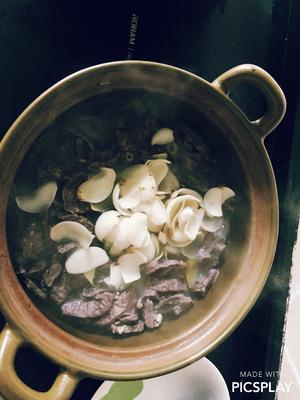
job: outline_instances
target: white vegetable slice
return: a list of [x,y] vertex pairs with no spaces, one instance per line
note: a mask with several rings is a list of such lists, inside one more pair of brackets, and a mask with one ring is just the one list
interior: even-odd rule
[[178,243],[176,247],[182,247],[182,243],[184,243],[188,240],[191,241],[191,240],[181,229],[177,228],[175,228],[172,233],[171,239],[176,242]]
[[200,200],[200,204],[202,207],[203,203],[203,198],[199,193],[194,190],[186,188],[180,188],[172,193],[171,198],[174,198],[178,196],[179,195],[191,195],[199,199]]
[[121,197],[128,195],[133,196],[131,195],[136,195],[136,189],[140,190],[141,201],[146,202],[152,199],[155,195],[157,188],[155,180],[149,169],[146,165],[138,164],[126,169],[123,173],[120,182],[120,193]]
[[156,182],[157,186],[159,186],[166,176],[169,170],[168,164],[172,163],[168,160],[161,159],[157,159],[155,160],[149,160],[146,164],[150,170]]
[[131,209],[137,206],[138,206],[141,201],[141,193],[138,187],[123,197],[121,198],[119,198],[119,206],[123,209]]
[[168,154],[166,153],[157,153],[152,155],[153,159],[166,159],[168,158]]
[[170,254],[174,255],[178,255],[181,254],[181,248],[170,246],[172,245],[166,245],[165,247],[165,251]]
[[146,262],[150,262],[151,261],[158,255],[160,247],[159,248],[159,243],[157,238],[156,235],[152,234],[151,235],[147,244],[146,246],[140,247],[136,249],[137,251],[141,253],[145,256]]
[[93,211],[99,212],[103,212],[111,210],[113,206],[112,201],[112,199],[110,195],[108,198],[101,202],[95,203],[91,203],[90,206]]
[[142,213],[134,213],[130,218],[129,222],[127,226],[127,234],[130,244],[136,247],[138,247],[142,246],[146,239],[148,235],[148,228],[147,230],[148,223],[148,219],[146,215]]
[[181,212],[178,217],[178,224],[179,228],[183,230],[184,229],[186,224],[191,220],[189,219],[193,219],[194,215],[194,211],[192,207],[185,207]]
[[119,183],[117,183],[114,188],[112,196],[113,204],[115,208],[119,213],[120,214],[124,216],[130,216],[132,213],[129,211],[123,208],[119,205],[120,187]]
[[193,217],[189,218],[184,228],[184,232],[189,239],[194,240],[199,232],[200,228],[204,215],[204,210],[202,209],[196,209],[193,214]]
[[140,279],[141,278],[140,265],[144,264],[147,260],[144,255],[137,251],[136,252],[122,255],[118,260],[118,264],[120,267],[121,272],[123,279],[125,283],[129,283]]
[[17,196],[15,200],[19,208],[23,211],[30,213],[38,213],[44,211],[50,207],[54,200],[58,188],[56,182],[49,182],[42,185],[30,194],[27,195]]
[[152,200],[155,196],[155,194],[157,190],[157,185],[155,180],[152,174],[150,175],[148,175],[144,180],[139,183],[139,188],[141,196],[141,201],[144,202],[148,202]]
[[149,219],[149,229],[153,232],[159,232],[159,231],[162,227],[162,225],[166,223],[167,219],[167,215],[166,210],[164,204],[161,200],[157,199],[154,199],[151,203],[151,207],[148,213],[147,212]]
[[65,265],[67,272],[71,274],[75,274],[84,273],[92,270],[102,265],[106,264],[109,260],[107,253],[102,248],[96,247],[90,247],[86,249],[79,249],[72,253],[66,261]]
[[151,140],[151,145],[164,145],[170,143],[172,143],[174,140],[174,132],[172,129],[164,127],[165,128],[161,128],[157,131],[156,131]]
[[204,197],[204,206],[205,210],[209,216],[216,217],[220,217],[223,215],[222,210],[222,191],[219,187],[215,187],[210,189],[206,192],[206,193]]
[[177,222],[177,218],[182,210],[184,208],[189,206],[200,205],[201,200],[192,195],[182,195],[184,196],[179,196],[171,199],[167,201],[166,211],[167,215],[167,220],[169,224],[171,220],[171,223],[170,225],[173,229],[175,223]]
[[166,244],[167,243],[167,239],[166,234],[162,231],[161,230],[158,234],[158,238],[159,240],[162,244]]
[[110,211],[105,212],[102,214],[100,216],[97,220],[95,226],[95,233],[97,237],[100,241],[103,241],[106,237],[119,222],[120,220],[120,216],[118,212],[114,210],[110,210]]
[[79,223],[74,221],[64,221],[57,224],[51,228],[50,233],[50,238],[56,242],[67,241],[73,241],[77,242],[83,248],[88,248],[91,244],[95,236],[89,232],[89,231],[86,227]]
[[92,177],[83,183],[78,187],[77,194],[78,198],[82,201],[92,203],[96,203],[104,201],[111,193],[113,189],[114,183],[116,178],[116,174],[114,170],[110,168],[101,168],[98,174]]
[[122,253],[124,249],[120,249],[120,248],[113,244],[109,249],[109,254],[114,257],[118,257]]
[[169,169],[167,174],[164,179],[160,184],[159,186],[159,190],[168,192],[168,193],[178,189],[180,187],[180,183],[179,181],[172,171]]
[[113,287],[117,290],[124,290],[126,286],[122,276],[121,270],[119,266],[114,264],[111,264],[110,267],[110,275],[109,277],[104,279],[104,282],[108,285]]
[[204,207],[208,215],[214,217],[221,217],[223,214],[222,209],[222,205],[225,201],[234,196],[235,196],[235,194],[230,188],[226,187],[216,187],[211,189],[205,194],[204,199]]
[[91,285],[93,285],[96,269],[94,269],[90,271],[84,273],[84,275],[88,281],[89,281]]
[[222,193],[222,203],[223,203],[230,198],[235,196],[235,192],[231,189],[228,187],[221,187]]
[[146,234],[143,242],[141,246],[142,247],[146,247],[148,246],[151,239],[150,231],[149,233],[147,230],[147,234]]
[[127,217],[123,216],[122,218],[121,216],[119,223],[116,227],[115,234],[115,238],[111,237],[113,245],[110,251],[111,252],[112,251],[114,255],[117,255],[118,251],[121,251],[127,248],[131,244],[130,240],[130,236],[128,231],[130,226],[130,217]]
[[206,231],[209,232],[214,232],[221,228],[221,227],[223,223],[223,218],[221,217],[210,217],[205,215],[203,218],[201,225],[201,228]]

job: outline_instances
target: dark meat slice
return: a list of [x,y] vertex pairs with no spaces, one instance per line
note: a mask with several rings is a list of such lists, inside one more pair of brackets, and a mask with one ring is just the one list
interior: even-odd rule
[[57,262],[55,262],[44,272],[43,276],[42,281],[47,287],[51,288],[58,277],[59,277],[62,271],[62,267],[63,268],[61,264]]
[[177,316],[186,311],[192,307],[194,303],[192,299],[190,297],[186,296],[183,294],[177,294],[167,297],[162,297],[160,301],[156,307],[155,307],[160,313],[165,314],[169,314]]
[[173,292],[178,292],[187,291],[188,289],[186,282],[184,280],[176,278],[164,279],[154,278],[150,278],[147,283],[151,289],[158,292],[158,293]]
[[148,288],[145,288],[142,294],[142,300],[148,298],[150,298],[152,300],[159,300],[159,293],[155,289],[151,287],[146,287]]
[[153,302],[149,299],[146,299],[144,302],[143,314],[146,326],[151,329],[157,328],[162,322],[162,314],[158,313],[154,308]]
[[138,333],[143,331],[145,326],[143,321],[139,321],[135,324],[133,325],[121,324],[123,325],[113,324],[111,326],[111,330],[113,334],[125,335],[126,334]]
[[202,297],[205,297],[206,294],[217,278],[219,274],[219,270],[217,269],[212,268],[204,275],[197,279],[196,278],[194,289],[193,287],[193,292],[198,294]]
[[49,265],[47,261],[43,260],[39,260],[41,261],[33,261],[29,264],[31,265],[21,266],[23,265],[18,266],[18,270],[15,272],[18,274],[22,274],[28,276],[36,275],[40,275],[42,273],[47,269]]
[[54,180],[56,181],[61,178],[62,174],[62,169],[55,162],[55,161],[47,157],[43,157],[42,159],[41,157],[41,162],[39,163],[38,172],[37,170],[39,180],[43,181],[47,181]]
[[107,263],[96,269],[94,279],[94,285],[96,288],[108,290],[108,286],[104,281],[104,279],[110,276],[110,262]]
[[125,313],[132,313],[136,310],[138,298],[135,290],[131,288],[129,290],[118,293],[116,296],[112,306],[108,313],[108,314],[97,320],[96,324],[103,326],[110,325],[118,319]]
[[28,225],[22,231],[20,235],[20,239],[19,244],[21,252],[24,258],[28,260],[34,260],[38,258],[45,250],[44,246],[45,242],[45,232],[44,227],[41,223],[33,222]]
[[25,284],[29,290],[31,290],[34,294],[43,299],[46,299],[47,297],[47,293],[43,290],[32,280],[28,278],[25,279]]
[[64,254],[70,251],[75,249],[78,245],[78,243],[74,242],[68,242],[66,243],[61,243],[57,245],[57,250],[60,254]]
[[197,261],[200,263],[202,267],[211,268],[216,266],[220,263],[220,259],[226,247],[225,243],[225,239],[223,233],[224,228],[220,228],[217,232],[213,233],[207,233],[203,242],[196,256]]
[[103,292],[100,300],[93,300],[87,301],[80,299],[74,299],[64,303],[61,307],[63,314],[75,317],[84,318],[95,318],[100,317],[109,311],[111,307],[113,302],[114,296],[111,292]]
[[85,286],[87,282],[86,278],[82,274],[74,275],[69,274],[64,271],[60,276],[55,282],[52,287],[50,295],[53,300],[58,304],[62,304],[64,302],[71,291],[77,289],[81,288]]
[[102,295],[103,292],[113,292],[104,282],[103,286],[99,287],[93,286],[88,286],[84,287],[80,294],[81,296],[85,298],[89,298],[100,299]]
[[86,179],[82,174],[78,174],[71,177],[63,188],[62,193],[64,208],[67,211],[71,213],[80,214],[86,213],[89,209],[89,204],[81,201],[77,197],[77,190],[80,184],[86,180]]
[[139,316],[136,309],[131,309],[131,310],[122,314],[118,319],[118,321],[125,323],[131,323],[137,321],[139,318]]
[[186,263],[185,262],[181,260],[169,259],[165,259],[161,260],[155,260],[145,265],[143,271],[146,275],[149,275],[155,272],[164,272],[168,273],[175,270],[180,269],[180,270],[185,268],[186,267]]
[[97,288],[93,286],[86,286],[88,287],[84,287],[81,293],[82,296],[86,298],[94,298],[100,294],[103,293],[104,290]]

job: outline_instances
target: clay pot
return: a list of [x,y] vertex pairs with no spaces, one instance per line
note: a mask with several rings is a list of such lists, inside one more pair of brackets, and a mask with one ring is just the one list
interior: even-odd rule
[[[222,342],[240,323],[256,301],[268,277],[276,247],[278,228],[278,204],[276,187],[271,165],[263,143],[265,136],[277,126],[285,112],[285,98],[279,86],[267,72],[254,65],[240,65],[226,72],[211,83],[183,70],[167,65],[141,61],[122,61],[95,66],[78,72],[64,79],[45,92],[26,109],[8,131],[1,144],[0,177],[1,194],[0,209],[0,263],[0,305],[7,322],[0,339],[0,391],[4,396],[17,400],[53,399],[58,400],[69,398],[79,380],[84,376],[115,380],[140,379],[157,376],[183,367],[207,354]],[[19,282],[10,258],[5,227],[7,205],[13,181],[18,167],[36,139],[53,121],[71,107],[90,97],[113,92],[121,89],[141,89],[170,96],[185,103],[195,117],[207,121],[212,128],[212,141],[231,172],[231,186],[236,192],[240,206],[234,214],[228,251],[218,279],[206,297],[179,319],[165,323],[160,329],[127,338],[117,339],[107,336],[89,334],[78,331],[68,332],[49,319],[32,303]],[[34,391],[21,382],[14,371],[14,356],[18,348],[26,342],[61,366],[62,370],[51,389],[44,393]],[[229,90],[240,83],[253,84],[264,96],[267,104],[267,112],[256,121],[250,121],[228,96]]]

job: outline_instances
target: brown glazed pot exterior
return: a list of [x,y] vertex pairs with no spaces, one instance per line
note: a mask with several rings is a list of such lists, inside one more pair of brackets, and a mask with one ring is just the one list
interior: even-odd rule
[[[7,320],[6,328],[2,331],[0,341],[0,391],[9,398],[20,399],[65,399],[69,398],[78,380],[85,375],[114,380],[141,379],[166,373],[184,366],[202,357],[218,345],[231,333],[247,314],[260,294],[269,273],[276,246],[278,227],[278,208],[275,182],[268,156],[263,145],[263,139],[281,120],[285,111],[285,101],[283,93],[276,83],[264,70],[252,65],[241,65],[228,71],[212,83],[177,68],[161,64],[139,61],[124,61],[105,64],[89,68],[69,76],[45,92],[25,110],[12,126],[1,143],[0,178],[1,193],[0,210],[0,243],[1,247],[0,260],[0,301],[1,309]],[[178,320],[169,322],[154,332],[146,332],[138,336],[121,339],[99,336],[71,334],[56,325],[37,309],[21,287],[10,260],[5,230],[6,211],[10,190],[17,168],[35,139],[63,112],[87,98],[119,89],[144,89],[169,95],[183,101],[210,120],[221,130],[225,141],[229,142],[244,177],[236,185],[242,187],[241,192],[245,199],[245,209],[238,214],[241,221],[241,235],[238,228],[234,230],[227,258],[217,281],[205,299]],[[23,343],[28,343],[62,366],[63,370],[48,393],[38,393],[26,387],[16,376],[13,366],[13,358],[17,348]],[[257,121],[251,122],[227,95],[230,89],[241,82],[252,83],[264,94],[268,105],[267,113]]]

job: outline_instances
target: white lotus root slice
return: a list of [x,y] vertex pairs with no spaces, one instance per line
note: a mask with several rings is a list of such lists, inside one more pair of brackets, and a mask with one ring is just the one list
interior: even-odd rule
[[120,219],[120,215],[117,211],[113,210],[112,210],[105,212],[100,215],[100,216],[97,220],[95,226],[95,233],[97,237],[100,241],[103,241],[111,232],[114,227],[119,223]]
[[58,189],[56,182],[47,182],[39,187],[31,193],[27,195],[17,196],[15,200],[16,200],[17,206],[23,211],[30,213],[38,213],[46,210],[50,207],[54,200]]
[[108,286],[112,286],[113,287],[117,290],[124,290],[126,286],[126,285],[123,279],[120,267],[118,265],[112,264],[110,266],[110,275],[109,277],[104,279],[104,281]]
[[165,191],[169,193],[180,188],[180,183],[179,181],[172,171],[169,169],[167,174],[162,182],[160,183],[159,188],[160,191]]
[[158,187],[160,184],[165,178],[169,170],[168,164],[172,164],[169,160],[161,159],[158,159],[154,160],[150,160],[146,162],[146,164],[154,177],[154,178]]
[[77,197],[82,201],[92,203],[98,203],[104,201],[111,193],[113,189],[114,183],[116,178],[116,174],[114,170],[110,168],[101,168],[98,174],[95,175],[80,185],[77,190]]
[[141,265],[147,262],[147,260],[145,256],[141,253],[138,251],[133,252],[135,253],[131,253],[125,254],[119,257],[118,262],[124,282],[126,283],[130,283],[134,281],[139,280],[141,277],[140,266]]
[[172,129],[164,127],[165,128],[161,128],[155,132],[151,140],[151,145],[163,145],[171,143],[174,141],[174,132]]
[[235,194],[230,188],[226,187],[214,187],[207,191],[204,197],[204,207],[208,215],[214,217],[222,217],[223,214],[222,209],[222,204],[228,199],[234,196]]
[[154,198],[155,194],[157,190],[157,185],[155,179],[150,170],[146,165],[138,164],[133,166],[126,169],[123,173],[120,180],[120,195],[121,199],[124,198],[120,204],[121,208],[126,209],[134,207],[141,202],[147,202]]
[[89,231],[86,227],[79,223],[74,221],[64,221],[57,224],[50,229],[50,238],[55,241],[58,242],[72,241],[78,243],[80,247],[84,248],[88,248],[91,244],[95,236],[89,232]]
[[204,230],[208,232],[215,232],[222,227],[223,222],[223,218],[221,217],[210,217],[206,215],[205,215],[202,220],[201,227]]
[[102,265],[106,264],[110,260],[105,250],[99,247],[90,247],[86,249],[79,249],[70,255],[66,261],[65,266],[68,273],[73,274],[85,273],[90,271]]

